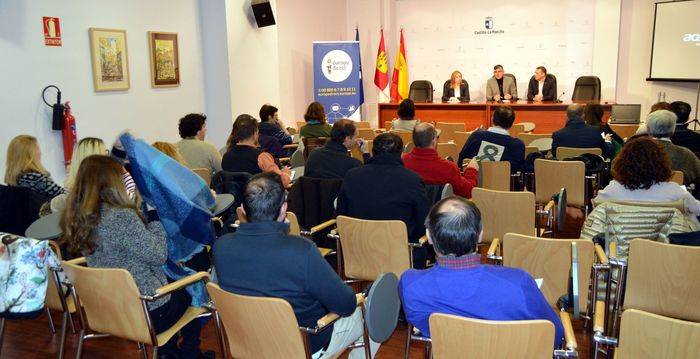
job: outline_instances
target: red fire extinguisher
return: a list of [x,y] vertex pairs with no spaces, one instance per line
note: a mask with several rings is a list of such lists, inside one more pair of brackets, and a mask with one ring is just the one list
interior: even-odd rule
[[64,163],[66,167],[70,164],[74,148],[77,141],[77,136],[75,119],[71,112],[70,105],[69,101],[65,103],[65,108],[63,116],[62,137],[63,141],[64,157]]

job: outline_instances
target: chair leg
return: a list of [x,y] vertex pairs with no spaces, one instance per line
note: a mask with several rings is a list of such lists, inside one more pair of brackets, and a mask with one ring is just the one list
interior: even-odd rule
[[144,359],[148,359],[148,356],[146,347],[144,343],[138,343],[138,347],[141,352]]
[[157,359],[159,354],[158,352],[158,348],[159,349],[157,345],[154,345],[153,348],[152,359]]
[[86,333],[84,328],[82,328],[80,332],[80,337],[79,341],[76,355],[76,359],[81,359],[82,357],[84,345],[85,337]]
[[6,321],[5,318],[0,318],[0,353],[1,353],[4,336],[5,326]]
[[76,331],[73,318],[71,313],[69,311],[68,314],[68,319],[70,326],[72,335],[76,333]]
[[411,336],[413,326],[411,324],[407,324],[407,334],[406,338],[405,345],[404,359],[408,359],[409,357],[410,352]]
[[58,358],[61,359],[64,357],[65,341],[66,340],[67,326],[68,317],[69,313],[67,312],[63,312],[62,318],[61,331],[60,343],[59,352]]
[[368,333],[368,329],[364,319],[366,317],[365,310],[364,306],[362,306],[363,330],[363,339],[364,345],[365,359],[371,359],[371,351],[370,338]]
[[54,325],[52,316],[50,311],[49,308],[45,308],[46,313],[48,318],[48,321],[50,329],[52,335],[56,334],[55,326]]
[[217,311],[216,310],[213,314],[214,318],[217,335],[217,338],[220,349],[221,355],[224,359],[227,357],[226,347],[225,344],[224,335],[221,323],[220,317]]
[[425,350],[426,352],[425,356],[427,359],[431,359],[433,358],[432,353],[432,347],[431,342],[426,342]]

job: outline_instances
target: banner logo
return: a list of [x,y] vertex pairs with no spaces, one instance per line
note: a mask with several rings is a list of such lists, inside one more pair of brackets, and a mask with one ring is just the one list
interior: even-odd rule
[[351,58],[345,51],[339,50],[332,50],[325,55],[322,60],[322,71],[324,75],[329,81],[336,82],[341,82],[347,79],[352,72],[353,66]]
[[486,17],[485,20],[485,28],[490,30],[491,29],[493,28],[493,18],[491,17]]
[[483,35],[500,34],[504,34],[505,32],[504,30],[496,29],[494,29],[494,22],[493,17],[490,16],[486,17],[485,16],[484,25],[485,30],[482,29],[474,31],[474,35]]

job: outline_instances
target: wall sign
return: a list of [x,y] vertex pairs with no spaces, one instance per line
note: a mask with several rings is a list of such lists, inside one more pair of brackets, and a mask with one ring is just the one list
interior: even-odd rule
[[55,17],[43,17],[42,24],[43,22],[43,30],[44,34],[45,46],[62,46],[60,23],[59,18]]

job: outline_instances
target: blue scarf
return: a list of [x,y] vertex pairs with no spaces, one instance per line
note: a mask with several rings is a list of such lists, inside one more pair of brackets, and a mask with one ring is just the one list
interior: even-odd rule
[[[191,268],[177,266],[177,263],[185,262],[201,251],[214,240],[214,233],[211,224],[212,215],[209,209],[215,207],[215,201],[207,185],[198,175],[163,153],[152,147],[145,142],[126,133],[119,138],[124,147],[131,165],[131,174],[141,195],[146,203],[156,208],[162,224],[167,234],[168,248],[168,259],[164,267],[166,275],[176,280],[195,273]],[[201,306],[209,300],[203,282],[199,282],[186,288],[192,297],[192,305]]]

